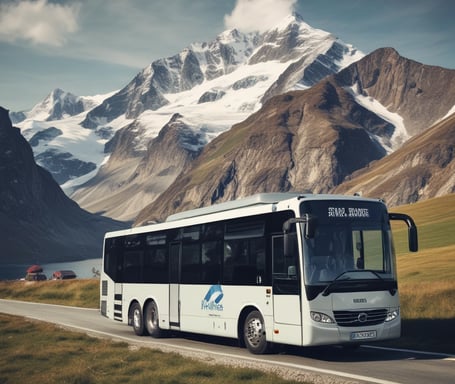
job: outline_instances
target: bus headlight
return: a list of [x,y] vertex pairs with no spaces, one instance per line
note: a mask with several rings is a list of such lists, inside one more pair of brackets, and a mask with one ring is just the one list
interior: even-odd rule
[[391,321],[395,319],[399,316],[399,308],[392,308],[388,310],[387,317],[386,316],[385,322],[387,322]]
[[310,311],[310,315],[311,317],[314,321],[322,323],[334,323],[334,322],[331,317],[323,313]]

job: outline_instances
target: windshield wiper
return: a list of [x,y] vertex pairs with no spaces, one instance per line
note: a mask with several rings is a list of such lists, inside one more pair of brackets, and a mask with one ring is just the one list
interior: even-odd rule
[[[385,280],[375,271],[366,269],[368,270],[361,269],[363,270],[351,270],[345,271],[338,275],[334,280],[330,282],[322,292],[322,296],[327,296],[332,292],[332,288],[338,284],[338,283],[343,282],[350,280],[358,280],[356,279],[352,279],[349,275],[345,276],[343,276],[349,273],[370,272],[380,280]],[[360,280],[362,279],[357,279]]]

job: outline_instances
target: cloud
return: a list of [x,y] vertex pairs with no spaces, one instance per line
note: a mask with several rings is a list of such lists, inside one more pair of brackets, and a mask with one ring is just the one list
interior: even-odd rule
[[78,27],[77,21],[81,4],[64,5],[62,4],[50,3],[46,0],[12,1],[0,4],[0,41],[13,42],[20,40],[28,41],[34,44],[38,44],[54,46],[62,46],[66,41],[68,35],[77,31]]
[[237,2],[234,9],[230,15],[225,15],[224,21],[227,28],[235,28],[245,32],[251,32],[256,31],[263,32],[277,25],[280,21],[293,12],[297,0],[237,0]]

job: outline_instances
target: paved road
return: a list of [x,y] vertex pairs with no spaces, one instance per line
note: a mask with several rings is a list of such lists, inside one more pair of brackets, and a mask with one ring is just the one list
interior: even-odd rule
[[253,355],[244,349],[238,348],[234,341],[199,337],[183,334],[162,339],[153,339],[149,337],[139,337],[134,334],[132,328],[101,316],[98,310],[5,300],[0,299],[0,312],[54,323],[85,332],[91,335],[125,341],[145,347],[156,348],[166,351],[172,351],[193,356],[198,354],[205,359],[221,359],[226,362],[261,368],[266,367],[289,371],[311,381],[313,376],[320,382],[330,381],[333,376],[344,382],[376,383],[385,384],[399,383],[404,384],[425,384],[429,383],[450,384],[455,383],[455,357],[439,354],[424,353],[367,347],[362,347],[354,351],[349,351],[335,347],[299,348],[288,347],[275,354],[260,356]]

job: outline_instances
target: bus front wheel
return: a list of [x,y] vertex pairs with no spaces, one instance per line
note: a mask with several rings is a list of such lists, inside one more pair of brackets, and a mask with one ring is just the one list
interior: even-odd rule
[[146,304],[144,316],[145,318],[145,326],[148,333],[153,337],[158,338],[162,336],[162,332],[159,326],[159,317],[157,305],[153,300]]
[[268,348],[268,343],[266,339],[265,323],[263,318],[259,311],[255,310],[250,312],[246,318],[244,324],[243,335],[245,344],[248,350],[254,354],[262,354],[266,352]]
[[143,318],[142,311],[141,307],[139,303],[135,302],[132,306],[131,309],[132,323],[134,331],[136,335],[141,336],[145,335],[145,330]]

